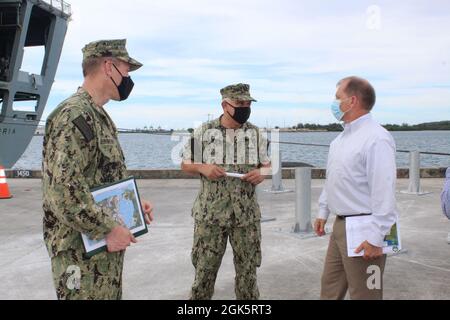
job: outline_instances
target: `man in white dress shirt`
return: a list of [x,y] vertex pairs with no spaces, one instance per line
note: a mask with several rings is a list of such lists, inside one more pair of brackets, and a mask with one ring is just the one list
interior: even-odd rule
[[[441,195],[441,201],[443,213],[447,216],[446,217],[450,219],[450,166],[446,171],[446,178],[444,186]],[[448,244],[450,244],[450,234],[449,232],[447,239]]]
[[[344,130],[331,144],[328,158],[326,183],[319,200],[319,212],[314,227],[316,233],[321,237],[325,234],[324,228],[330,214],[336,215],[333,231],[331,235],[322,278],[321,299],[344,299],[348,290],[351,299],[382,299],[383,289],[382,280],[386,259],[382,249],[384,239],[397,219],[395,192],[396,188],[396,148],[394,140],[390,134],[372,118],[371,112],[376,100],[375,90],[368,81],[357,77],[348,77],[338,83],[335,101],[332,106],[332,111],[338,121],[344,121]],[[364,253],[363,257],[348,257],[345,221],[348,216],[370,215],[370,224],[367,228],[366,239],[354,253]]]

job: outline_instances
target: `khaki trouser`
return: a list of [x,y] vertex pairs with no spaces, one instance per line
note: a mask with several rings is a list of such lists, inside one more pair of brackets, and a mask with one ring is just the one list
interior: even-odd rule
[[[367,261],[360,257],[348,257],[347,252],[347,248],[345,219],[337,217],[333,227],[333,233],[331,235],[321,283],[321,300],[331,299],[335,300],[340,299],[344,299],[348,289],[351,299],[372,300],[381,300],[383,293],[383,276],[386,260],[386,255],[371,261]],[[378,270],[379,279],[377,284],[377,273],[372,270]]]

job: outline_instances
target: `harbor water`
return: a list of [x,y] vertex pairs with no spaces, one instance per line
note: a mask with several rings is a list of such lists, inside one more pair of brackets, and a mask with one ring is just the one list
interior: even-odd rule
[[[179,153],[183,147],[186,134],[163,135],[130,133],[118,135],[125,156],[128,169],[174,169],[179,168]],[[418,150],[424,152],[431,152],[450,153],[450,131],[415,131],[411,132],[392,132],[398,150]],[[320,168],[326,168],[328,148],[322,147],[292,145],[282,144],[281,148],[283,161],[290,162],[304,162]],[[281,132],[279,141],[312,144],[320,144],[329,145],[339,133],[335,132]],[[35,136],[23,155],[13,168],[16,169],[37,170],[41,168],[43,136]],[[421,155],[421,167],[450,167],[450,156]],[[397,166],[400,168],[409,166],[409,153],[397,153]]]

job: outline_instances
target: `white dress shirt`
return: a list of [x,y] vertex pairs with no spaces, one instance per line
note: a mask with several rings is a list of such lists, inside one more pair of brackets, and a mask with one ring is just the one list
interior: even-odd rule
[[391,134],[375,121],[369,113],[345,125],[343,132],[331,143],[327,166],[327,177],[325,186],[319,200],[319,209],[318,218],[327,219],[331,213],[343,216],[366,214],[371,214],[370,231],[367,235],[367,241],[374,246],[382,247],[385,235],[389,233],[390,229],[397,219],[397,212],[395,195],[397,174],[396,165],[396,149],[395,142]]
[[446,178],[443,190],[441,194],[441,197],[442,209],[445,215],[450,219],[450,166],[446,171]]

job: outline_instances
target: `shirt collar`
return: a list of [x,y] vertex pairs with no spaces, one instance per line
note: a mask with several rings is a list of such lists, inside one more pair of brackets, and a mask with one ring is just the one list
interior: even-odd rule
[[371,112],[367,114],[362,116],[349,123],[344,124],[344,132],[352,132],[360,128],[366,122],[371,120],[372,118]]
[[248,129],[248,122],[244,123],[241,127],[235,129],[227,128],[226,128],[222,125],[221,120],[223,116],[222,114],[220,117],[214,120],[213,121],[213,125],[220,128],[220,129],[227,130],[236,130],[234,131],[241,129],[245,130]]
[[83,87],[79,87],[78,90],[78,94],[80,95],[89,101],[89,106],[97,113],[103,117],[105,117],[105,113],[106,113],[104,109],[96,104],[91,96]]
[[84,88],[80,86],[79,88],[78,86],[78,92],[77,90],[78,94],[79,94],[88,100],[89,100],[89,101],[92,105],[97,106],[94,102],[92,98],[88,92]]

